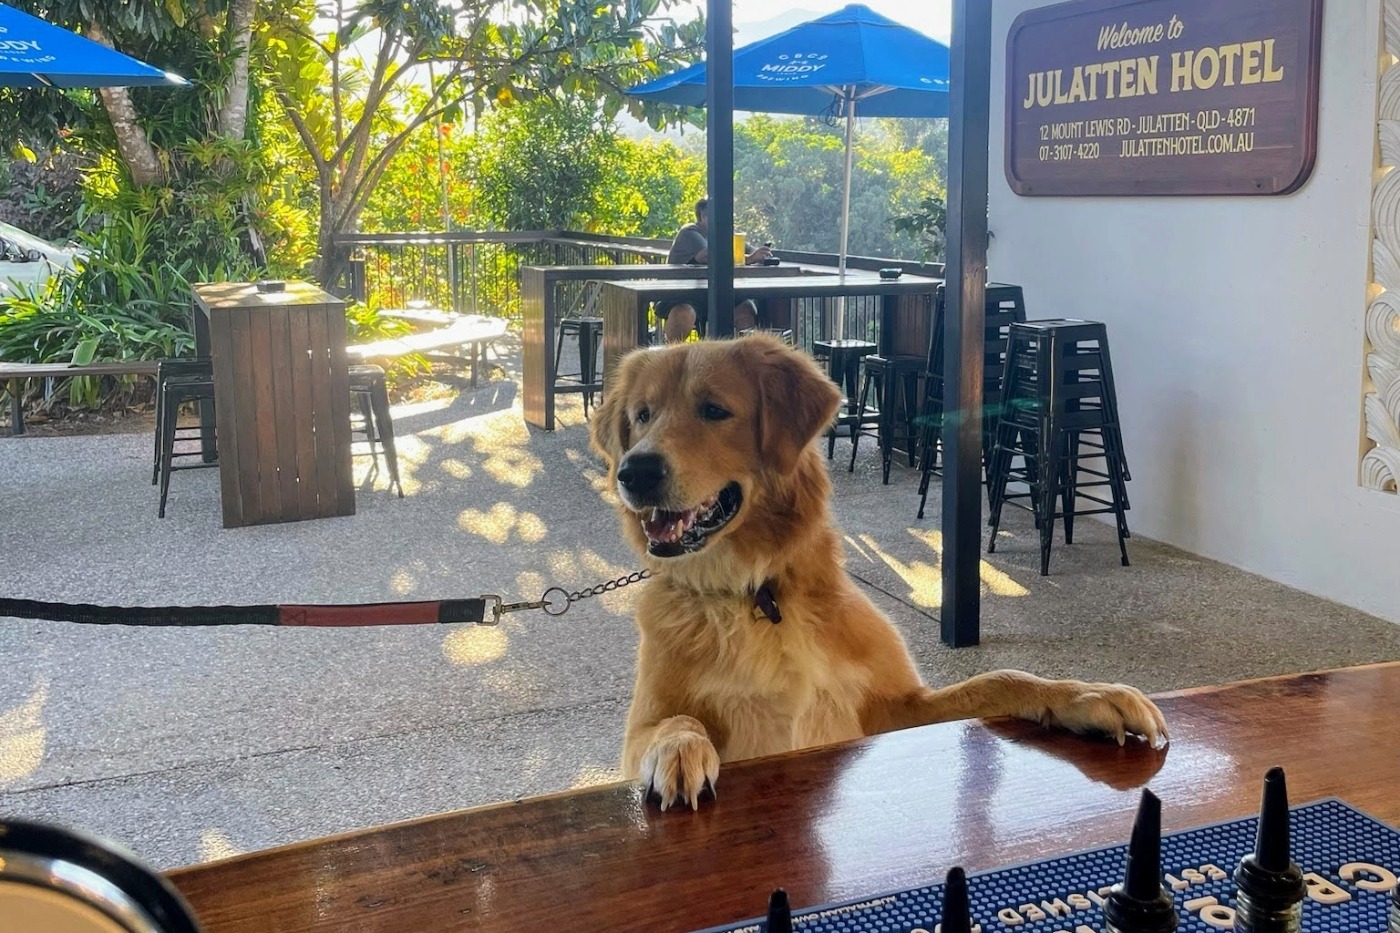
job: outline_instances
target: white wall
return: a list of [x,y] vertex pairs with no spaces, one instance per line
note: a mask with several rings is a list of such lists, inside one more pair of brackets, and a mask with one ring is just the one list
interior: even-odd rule
[[1019,198],[1007,187],[1003,166],[1006,36],[1013,19],[1042,0],[996,0],[993,35],[990,225],[994,235],[989,260],[992,279],[1025,285],[1029,316],[1088,318],[1107,322],[1127,452],[1132,470],[1130,527],[1135,531],[1400,623],[1400,497],[1357,486],[1371,182],[1381,0],[1347,0],[1325,3],[1318,157],[1311,179],[1292,196],[1242,198]]

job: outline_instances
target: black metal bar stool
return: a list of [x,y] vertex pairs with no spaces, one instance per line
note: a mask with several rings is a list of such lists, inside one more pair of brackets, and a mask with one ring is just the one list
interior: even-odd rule
[[[555,393],[583,392],[584,413],[587,418],[594,394],[602,391],[603,386],[598,367],[603,330],[603,319],[598,317],[563,318],[559,323],[559,332],[556,344],[555,375]],[[559,373],[565,337],[573,335],[577,342],[580,370],[576,373]]]
[[877,352],[878,345],[870,341],[850,339],[814,340],[813,351],[815,358],[826,361],[829,376],[842,391],[843,399],[837,415],[827,432],[829,460],[834,457],[835,441],[840,428],[847,427],[853,442],[860,429],[877,424],[878,414],[875,410],[861,407],[858,394],[861,359]]
[[[1126,511],[1129,507],[1122,444],[1105,324],[1074,320],[1053,320],[1014,324],[1008,339],[1004,407],[988,471],[991,534],[987,552],[993,554],[1003,506],[1012,505],[1033,511],[1040,535],[1041,575],[1048,574],[1055,519],[1063,518],[1066,544],[1072,543],[1074,518],[1081,515],[1114,514],[1122,566],[1128,566]],[[1024,492],[1008,492],[1010,482],[1026,488]]]
[[[1001,390],[1010,325],[1027,320],[1022,286],[990,283],[986,286],[984,335],[983,416],[983,457],[984,471],[989,463],[1001,405]],[[924,430],[921,442],[921,468],[919,518],[924,516],[931,475],[937,471],[943,419],[944,292],[940,287],[935,307],[934,335],[930,345],[924,404],[920,416]]]
[[[919,404],[919,382],[925,372],[926,362],[922,357],[909,355],[885,356],[874,354],[864,357],[865,372],[857,406],[859,410],[866,410],[872,386],[874,390],[877,422],[874,434],[882,460],[882,483],[888,486],[893,452],[896,448],[907,451],[909,466],[914,467],[921,431],[917,423]],[[849,471],[853,472],[860,438],[873,435],[870,429],[862,426],[853,437]]]
[[371,455],[377,462],[378,456],[375,445],[377,440],[382,448],[389,472],[392,486],[397,489],[398,498],[403,498],[404,494],[399,472],[392,420],[387,390],[385,372],[381,367],[371,364],[356,364],[349,367],[349,383],[351,393],[356,397],[363,419],[363,429],[368,441]]
[[[204,462],[200,451],[176,453],[174,449],[177,435],[178,419],[180,406],[187,402],[195,402],[214,399],[213,380],[194,376],[168,378],[160,387],[157,406],[157,416],[160,432],[159,458],[157,467],[160,490],[158,517],[165,517],[171,474],[176,470],[205,468],[219,465],[215,462]],[[174,464],[175,458],[201,457],[201,462],[189,464]]]
[[[208,357],[184,357],[158,360],[154,395],[156,416],[153,437],[153,462],[152,485],[158,485],[160,472],[162,443],[163,406],[161,402],[164,385],[172,379],[192,379],[212,381],[212,360]],[[204,441],[206,430],[211,432],[209,440],[213,441],[212,426],[181,426],[177,424],[175,430],[175,441],[189,440],[197,437]],[[216,465],[217,457],[206,460],[207,465]],[[177,457],[191,456],[182,452],[173,455]]]

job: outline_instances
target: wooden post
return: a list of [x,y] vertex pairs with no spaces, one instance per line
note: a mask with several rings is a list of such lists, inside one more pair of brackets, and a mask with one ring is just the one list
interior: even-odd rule
[[980,636],[980,574],[982,515],[982,424],[990,102],[991,0],[954,0],[950,66],[949,165],[944,366],[945,466],[942,495],[942,524],[943,528],[941,638],[953,648],[978,644]]
[[708,248],[708,319],[706,335],[710,337],[730,336],[734,333],[733,232],[733,65],[732,0],[708,0],[707,9],[706,67],[707,91],[706,120],[709,201]]

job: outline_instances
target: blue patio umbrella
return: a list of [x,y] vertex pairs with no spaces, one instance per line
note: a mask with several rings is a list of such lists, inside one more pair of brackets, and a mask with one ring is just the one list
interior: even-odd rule
[[65,29],[0,3],[0,87],[48,87],[63,88],[185,84],[184,79],[153,67]]
[[[840,269],[844,271],[848,246],[850,192],[853,156],[852,137],[857,110],[861,116],[936,117],[948,115],[949,47],[858,4],[854,4],[733,51],[734,105],[736,110],[845,118],[845,173],[840,240]],[[706,103],[706,68],[702,61],[663,77],[630,88],[626,93],[639,99],[701,107]]]

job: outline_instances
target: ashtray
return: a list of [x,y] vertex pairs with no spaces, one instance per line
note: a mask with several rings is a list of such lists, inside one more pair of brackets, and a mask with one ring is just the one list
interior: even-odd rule
[[261,280],[255,283],[255,287],[258,292],[266,293],[283,292],[287,289],[285,281],[279,280]]
[[761,260],[761,265],[766,266],[776,266],[780,264],[781,260],[776,257],[769,257]]
[[894,280],[899,279],[902,275],[902,269],[895,267],[886,267],[878,270],[878,275],[881,280]]

